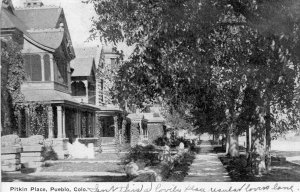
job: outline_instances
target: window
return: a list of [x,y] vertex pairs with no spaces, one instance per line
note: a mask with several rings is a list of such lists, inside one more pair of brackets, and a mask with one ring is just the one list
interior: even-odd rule
[[42,81],[42,76],[41,63],[41,59],[40,55],[36,54],[32,55],[24,55],[24,57],[25,71],[27,75],[28,81]]
[[84,83],[80,81],[81,82],[73,82],[71,85],[72,96],[85,96],[86,94],[86,88]]
[[44,58],[44,63],[45,77],[45,81],[51,81],[51,77],[50,62],[50,58],[48,54],[45,54],[43,60]]

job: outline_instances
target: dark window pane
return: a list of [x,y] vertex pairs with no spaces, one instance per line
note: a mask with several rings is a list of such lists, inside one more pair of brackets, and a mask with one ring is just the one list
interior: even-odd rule
[[113,70],[116,66],[116,59],[115,58],[111,58],[111,67]]
[[71,85],[71,89],[73,97],[74,96],[85,96],[86,94],[86,88],[84,83],[80,81],[81,82],[73,82]]
[[32,75],[32,81],[40,81],[42,80],[41,67],[41,57],[38,55],[32,55],[31,58]]
[[45,81],[49,81],[51,80],[51,76],[50,63],[50,58],[48,54],[45,54],[43,60],[44,58],[44,63],[45,77]]
[[27,76],[27,80],[30,81],[31,81],[31,70],[30,59],[30,55],[24,55],[23,59],[24,61],[25,72]]

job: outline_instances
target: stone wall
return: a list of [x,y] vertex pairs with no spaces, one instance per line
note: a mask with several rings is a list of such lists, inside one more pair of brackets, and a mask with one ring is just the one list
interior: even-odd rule
[[16,135],[7,135],[1,137],[1,171],[8,172],[13,172],[18,171],[21,169],[20,154],[22,150],[21,146],[21,142],[20,138]]
[[26,138],[21,138],[22,147],[23,149],[21,153],[21,163],[24,168],[37,168],[42,166],[44,160],[42,156],[42,153],[44,145],[44,137],[40,135],[36,135]]

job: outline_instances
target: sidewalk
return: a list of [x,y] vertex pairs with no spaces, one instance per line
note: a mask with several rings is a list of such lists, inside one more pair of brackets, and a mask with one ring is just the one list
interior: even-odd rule
[[209,141],[203,141],[199,147],[198,145],[198,153],[195,158],[191,166],[187,176],[185,177],[184,182],[230,182],[231,180],[226,170],[216,154],[213,152],[213,148]]

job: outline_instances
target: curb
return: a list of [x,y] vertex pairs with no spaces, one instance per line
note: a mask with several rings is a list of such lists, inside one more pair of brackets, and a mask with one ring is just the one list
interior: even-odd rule
[[53,161],[45,161],[46,164],[51,164],[66,163],[121,163],[121,161],[119,160],[111,160],[95,161],[79,161],[81,160],[75,161],[71,161],[73,160],[67,161],[59,160],[55,160]]
[[34,176],[66,176],[73,176],[71,177],[78,176],[126,176],[126,174],[124,173],[105,172],[104,172],[34,172],[36,173],[31,173],[27,175]]

